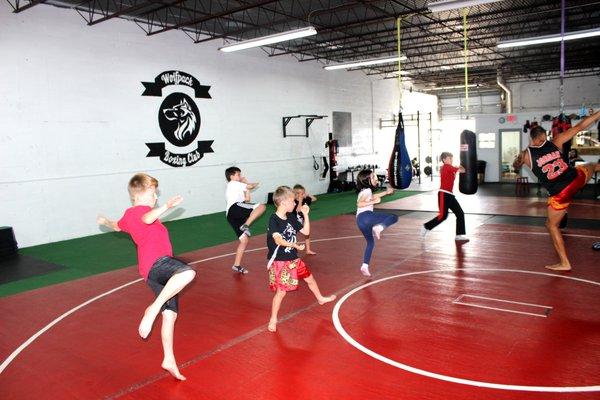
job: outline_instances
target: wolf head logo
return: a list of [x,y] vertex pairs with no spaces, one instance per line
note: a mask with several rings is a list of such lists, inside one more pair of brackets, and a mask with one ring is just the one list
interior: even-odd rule
[[179,140],[184,140],[185,137],[194,133],[197,122],[195,114],[186,99],[182,99],[180,103],[170,108],[163,109],[164,117],[171,121],[177,121],[177,127],[174,133],[175,138]]

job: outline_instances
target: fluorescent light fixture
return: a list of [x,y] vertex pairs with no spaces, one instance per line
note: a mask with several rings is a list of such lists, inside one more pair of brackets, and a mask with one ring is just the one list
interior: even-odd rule
[[[332,65],[325,66],[324,69],[329,70],[347,69],[356,67],[374,65],[390,63],[398,62],[398,57],[397,56],[393,57],[380,59],[376,59],[346,63],[342,64]],[[400,56],[400,62],[405,60],[408,58],[405,56]]]
[[431,12],[439,12],[446,11],[479,5],[481,5],[501,1],[503,0],[441,0],[434,2],[428,2],[427,6]]
[[317,31],[314,27],[310,26],[304,28],[283,32],[267,36],[256,38],[221,47],[219,50],[225,52],[231,52],[250,48],[262,46],[309,36],[316,35]]
[[[561,42],[561,34],[549,35],[536,37],[517,39],[516,40],[500,41],[497,46],[499,48],[505,48],[523,46],[533,45],[557,42]],[[573,32],[565,33],[564,38],[565,41],[597,36],[600,36],[600,27],[591,29]]]
[[[450,86],[434,87],[421,89],[421,91],[432,91],[443,90],[460,89],[464,89],[464,85],[453,85],[455,86]],[[481,86],[482,85],[476,84],[470,84],[466,86],[470,87],[468,88]]]

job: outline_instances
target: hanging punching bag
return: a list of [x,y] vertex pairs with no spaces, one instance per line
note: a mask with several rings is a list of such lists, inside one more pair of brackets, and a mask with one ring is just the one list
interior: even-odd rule
[[390,185],[391,186],[396,189],[404,189],[408,187],[412,179],[412,167],[411,162],[405,143],[405,135],[402,115],[400,112],[398,125],[396,129],[394,146],[388,167],[388,177]]
[[462,194],[475,194],[478,188],[477,175],[477,164],[476,141],[476,137],[474,133],[465,129],[461,134],[460,139],[460,164],[465,168],[466,172],[459,175],[459,189]]

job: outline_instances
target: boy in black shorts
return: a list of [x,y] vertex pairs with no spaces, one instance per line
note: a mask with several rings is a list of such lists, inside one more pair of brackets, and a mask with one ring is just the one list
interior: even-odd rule
[[241,175],[241,170],[236,167],[231,167],[226,169],[225,174],[227,180],[226,197],[227,204],[226,213],[227,219],[237,236],[240,242],[236,250],[236,256],[232,269],[236,272],[243,274],[249,273],[247,269],[241,266],[243,254],[248,243],[248,239],[251,235],[249,226],[265,212],[266,208],[264,204],[254,203],[250,203],[250,191],[258,186],[258,183],[248,183],[247,179]]

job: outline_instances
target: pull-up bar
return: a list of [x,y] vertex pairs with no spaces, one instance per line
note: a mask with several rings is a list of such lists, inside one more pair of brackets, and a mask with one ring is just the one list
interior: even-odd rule
[[[283,136],[284,138],[289,137],[309,137],[309,129],[310,125],[314,122],[314,120],[320,119],[327,118],[327,116],[319,115],[297,115],[295,116],[288,116],[282,117]],[[293,135],[287,134],[286,128],[290,121],[295,118],[306,118],[305,123],[305,135]]]

